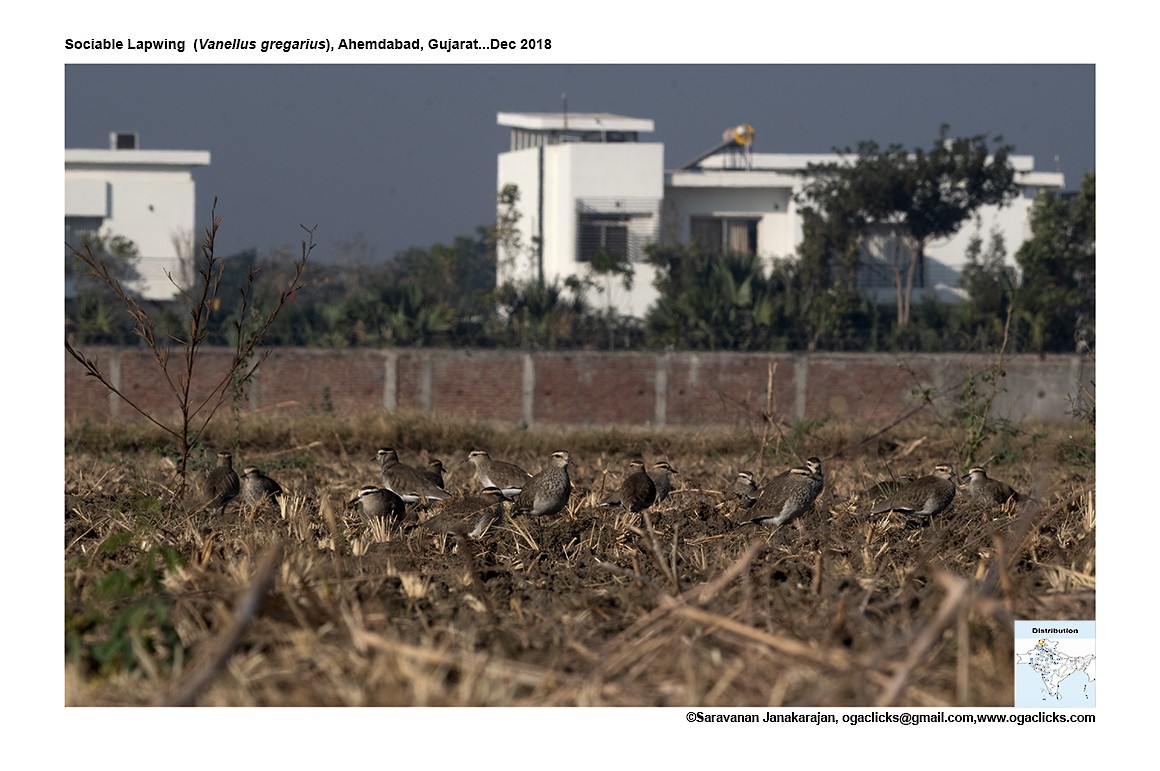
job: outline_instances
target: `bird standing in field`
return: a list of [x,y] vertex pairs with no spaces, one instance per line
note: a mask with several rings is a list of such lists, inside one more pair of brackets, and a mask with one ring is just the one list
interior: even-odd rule
[[813,503],[824,487],[824,479],[820,460],[816,457],[809,457],[804,466],[792,468],[770,479],[764,486],[756,502],[741,524],[752,523],[768,525],[782,525],[794,520],[807,510]]
[[476,478],[481,487],[495,487],[501,490],[506,498],[513,499],[518,496],[526,483],[531,479],[532,475],[515,464],[491,458],[486,450],[473,450],[468,455],[464,462],[470,462],[474,465]]
[[380,448],[375,456],[380,464],[383,486],[397,495],[408,503],[432,500],[440,500],[450,497],[450,493],[427,477],[424,472],[400,462],[397,452],[391,448]]
[[654,484],[656,489],[656,499],[653,505],[659,505],[667,498],[673,488],[671,476],[679,474],[667,461],[662,460],[655,463],[648,473]]
[[503,516],[503,503],[506,499],[500,489],[490,485],[476,494],[448,498],[437,504],[433,516],[422,523],[421,527],[431,531],[477,538]]
[[760,493],[755,481],[753,473],[748,471],[740,471],[730,491],[738,498],[739,503],[742,508],[750,508],[756,503],[759,497]]
[[207,475],[205,487],[205,492],[209,499],[204,507],[219,509],[219,514],[224,515],[227,504],[240,494],[240,480],[232,465],[232,454],[226,451],[219,451],[217,455],[217,464]]
[[274,500],[283,494],[283,490],[279,483],[265,474],[256,466],[249,465],[244,467],[240,482],[240,493],[242,501],[250,506],[262,503],[268,500]]
[[439,488],[447,489],[444,478],[445,469],[441,459],[432,459],[428,462],[425,470],[420,471]]
[[363,517],[369,520],[381,520],[387,524],[394,524],[402,521],[405,514],[405,505],[403,500],[390,490],[372,485],[361,488],[354,498],[348,502],[347,507],[358,506]]
[[902,486],[897,492],[873,507],[871,513],[875,515],[894,511],[918,518],[928,519],[946,509],[954,499],[956,488],[956,473],[951,465],[941,464],[936,466],[931,474],[918,478],[911,482]]
[[967,491],[970,498],[977,503],[1002,505],[1013,498],[1018,501],[1021,497],[1014,489],[1004,482],[989,477],[985,469],[981,467],[973,467],[968,471],[966,483]]
[[608,508],[623,506],[627,511],[635,513],[646,509],[656,501],[657,493],[655,482],[645,470],[645,465],[642,459],[633,459],[629,464],[629,472],[621,483],[617,490],[607,496],[601,501],[600,506]]
[[512,514],[528,514],[536,518],[557,513],[567,505],[571,492],[571,482],[568,472],[568,465],[574,465],[567,451],[557,451],[552,454],[549,466],[530,478],[515,499]]

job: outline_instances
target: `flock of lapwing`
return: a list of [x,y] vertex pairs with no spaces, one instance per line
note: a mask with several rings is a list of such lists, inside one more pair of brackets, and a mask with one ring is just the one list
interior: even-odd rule
[[[505,503],[510,516],[525,515],[536,520],[557,514],[567,506],[574,490],[568,467],[575,466],[567,450],[553,452],[544,468],[534,475],[516,464],[492,458],[486,450],[474,449],[461,461],[473,465],[478,492],[454,494],[445,487],[443,462],[434,459],[422,468],[403,464],[394,448],[381,448],[375,456],[379,469],[379,483],[362,487],[345,505],[359,509],[363,517],[390,525],[416,526],[435,532],[477,538],[505,516]],[[810,456],[801,467],[790,468],[759,484],[752,471],[739,471],[730,493],[735,502],[729,517],[737,525],[779,526],[791,523],[810,509],[826,485],[820,458]],[[905,477],[887,493],[883,482],[868,492],[875,501],[869,512],[873,516],[897,513],[924,523],[950,506],[959,488],[954,467],[939,463],[925,476]],[[219,451],[217,464],[205,479],[206,507],[222,514],[234,498],[254,506],[283,495],[281,486],[254,466],[245,466],[240,478],[233,469],[231,453]],[[599,500],[598,507],[637,513],[664,502],[673,489],[672,476],[679,473],[664,459],[648,467],[638,458],[630,460],[628,470],[618,486]],[[964,492],[973,503],[997,506],[1023,497],[1006,483],[990,478],[983,467],[972,467],[965,476]]]

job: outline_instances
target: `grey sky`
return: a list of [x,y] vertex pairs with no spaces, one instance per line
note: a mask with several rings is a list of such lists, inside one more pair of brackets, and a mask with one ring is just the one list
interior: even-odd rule
[[262,251],[301,241],[299,224],[318,225],[316,258],[331,259],[341,242],[362,238],[380,260],[411,246],[427,246],[473,232],[493,219],[497,153],[507,149],[507,130],[496,125],[497,111],[557,111],[566,92],[569,110],[611,112],[655,120],[656,131],[642,140],[664,142],[666,168],[677,166],[719,142],[723,129],[744,122],[756,127],[755,152],[827,152],[866,141],[928,147],[945,121],[954,134],[999,134],[1021,154],[1033,154],[1040,169],[1055,170],[1057,154],[1069,190],[1095,165],[1095,65],[272,65],[106,65],[72,64],[65,67],[65,146],[106,147],[109,131],[138,131],[144,148],[209,150],[213,163],[197,171],[199,232],[207,225],[213,196],[224,219],[219,245],[225,255],[254,246]]

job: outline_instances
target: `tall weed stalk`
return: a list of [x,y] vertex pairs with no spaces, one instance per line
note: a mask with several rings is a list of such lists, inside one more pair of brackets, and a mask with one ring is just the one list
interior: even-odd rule
[[257,269],[250,270],[242,287],[238,314],[233,323],[236,332],[233,352],[225,373],[219,376],[198,396],[194,387],[202,373],[198,370],[202,351],[211,331],[211,314],[221,294],[224,259],[216,251],[216,238],[221,223],[215,198],[210,223],[200,244],[191,282],[188,286],[181,285],[167,274],[189,311],[184,333],[159,335],[155,321],[132,294],[114,276],[105,260],[95,255],[89,245],[79,249],[69,247],[72,256],[81,262],[92,277],[106,284],[115,294],[131,318],[134,333],[151,352],[161,378],[171,394],[179,416],[175,423],[139,404],[116,385],[109,371],[65,340],[65,351],[82,365],[87,373],[134,410],[174,439],[179,449],[177,468],[178,484],[176,493],[179,498],[185,494],[189,459],[211,421],[223,405],[239,394],[268,356],[269,350],[256,355],[256,349],[292,295],[304,286],[302,278],[310,252],[314,249],[314,228],[302,227],[308,236],[301,242],[301,257],[293,261],[292,273],[270,308],[258,309],[252,304]]

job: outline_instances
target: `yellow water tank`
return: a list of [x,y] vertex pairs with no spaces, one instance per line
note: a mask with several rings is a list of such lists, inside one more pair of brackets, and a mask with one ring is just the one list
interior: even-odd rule
[[753,126],[749,124],[740,124],[725,131],[723,135],[723,141],[730,142],[743,146],[748,146],[752,144],[755,133]]

